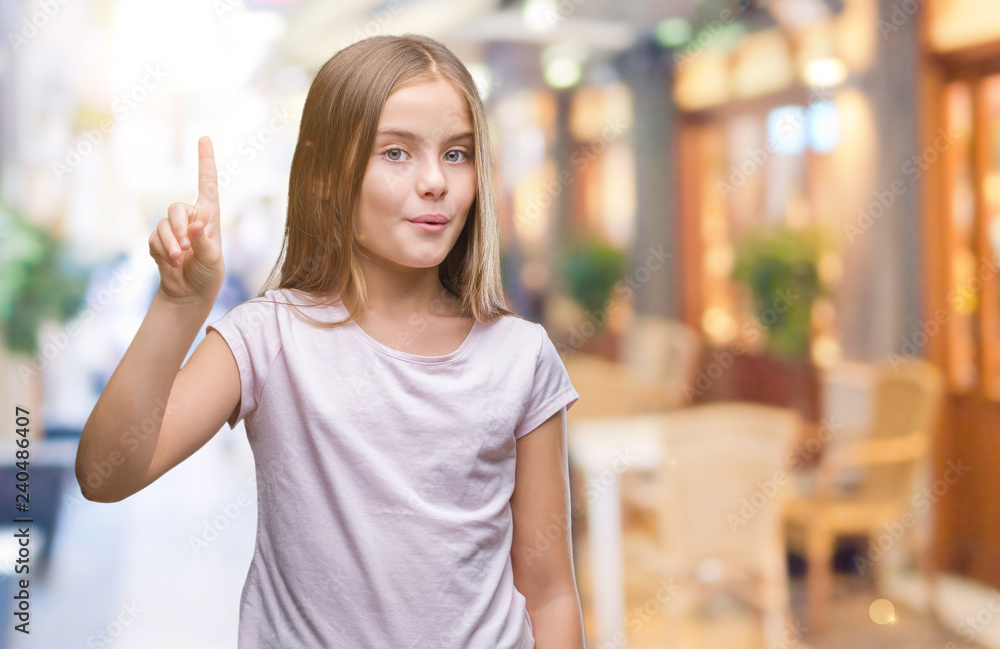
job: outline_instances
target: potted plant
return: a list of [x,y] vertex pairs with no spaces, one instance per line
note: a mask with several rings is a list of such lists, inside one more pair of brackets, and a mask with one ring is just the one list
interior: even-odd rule
[[[578,305],[581,316],[579,324],[570,332],[572,345],[580,351],[596,354],[614,361],[617,357],[617,343],[606,327],[609,316],[607,305],[609,299],[614,299],[612,292],[615,286],[623,277],[625,262],[624,254],[611,244],[592,237],[584,237],[567,240],[559,250],[559,258],[568,297]],[[579,338],[581,344],[575,346],[573,338]]]
[[33,359],[39,352],[38,331],[44,321],[65,322],[75,316],[84,302],[89,272],[73,261],[63,241],[44,228],[32,223],[10,206],[0,202],[0,290],[0,322],[5,362],[3,366],[6,396],[5,405],[12,414],[14,405],[6,402],[13,399],[21,406],[32,406],[33,436],[40,436],[41,412],[37,412],[41,404],[41,383],[39,373],[33,370]]
[[813,305],[817,299],[826,295],[827,291],[820,277],[819,266],[822,256],[833,247],[833,237],[825,227],[817,225],[796,228],[780,225],[755,229],[737,240],[731,280],[747,288],[754,313],[763,325],[763,355],[749,358],[754,364],[746,368],[749,375],[741,383],[751,393],[745,396],[766,402],[797,407],[810,421],[818,418],[818,388],[816,370],[811,361],[812,323]]
[[788,360],[801,360],[808,357],[811,344],[811,314],[814,301],[827,294],[818,270],[822,255],[832,247],[828,231],[819,225],[795,229],[783,226],[754,229],[737,241],[735,259],[731,279],[749,289],[755,314],[767,313],[769,321],[764,336],[765,353]]
[[[28,455],[33,459],[44,437],[42,378],[34,362],[39,353],[38,332],[44,321],[63,323],[74,317],[84,302],[90,270],[74,263],[61,239],[27,220],[21,213],[0,201],[0,312],[2,316],[2,356],[0,360],[0,380],[3,384],[3,411],[13,424],[16,406],[29,410]],[[41,574],[45,574],[57,524],[63,487],[71,478],[73,467],[51,462],[30,464],[31,514],[39,538],[38,557],[32,557]],[[0,500],[7,504],[0,511],[8,520],[21,514],[14,508],[22,469],[12,450],[0,464]],[[3,441],[11,445],[19,439],[13,426],[5,426]]]

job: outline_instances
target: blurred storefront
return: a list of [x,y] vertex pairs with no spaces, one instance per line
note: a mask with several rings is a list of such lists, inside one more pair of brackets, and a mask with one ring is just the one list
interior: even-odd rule
[[[798,374],[788,390],[805,392],[798,404],[811,419],[818,418],[817,372],[845,358],[870,361],[897,351],[900,337],[919,314],[919,234],[915,228],[917,209],[916,175],[903,172],[905,161],[916,153],[916,117],[914,109],[900,111],[900,97],[914,97],[916,84],[915,20],[887,39],[878,33],[879,12],[889,12],[888,3],[854,0],[841,3],[805,2],[772,3],[767,10],[750,8],[739,14],[724,7],[704,31],[709,36],[696,38],[675,53],[677,79],[674,94],[679,110],[682,215],[679,223],[684,249],[682,319],[703,331],[712,347],[731,350],[744,376]],[[733,279],[741,238],[763,228],[788,237],[787,265],[800,262],[816,275],[811,285],[798,283],[803,292],[775,277],[776,304],[755,307],[749,291]],[[775,313],[797,312],[798,324],[787,316],[787,356],[801,356],[801,362],[769,364],[763,331],[774,324]],[[796,258],[809,241],[804,233],[811,230],[821,239],[812,258]]]
[[994,469],[1000,459],[1000,289],[997,262],[1000,257],[1000,14],[995,3],[987,0],[928,0],[922,42],[922,148],[928,152],[945,134],[950,141],[937,164],[930,165],[922,195],[927,245],[924,297],[924,321],[941,329],[942,335],[928,335],[927,355],[946,371],[949,396],[944,418],[948,422],[935,453],[940,467],[949,459],[961,458],[971,469],[943,499],[937,515],[938,560],[943,566],[1000,588],[1000,568],[994,548],[1000,547],[1000,479]]
[[[821,371],[842,361],[872,362],[923,356],[947,372],[949,395],[936,435],[932,476],[940,476],[951,461],[971,466],[967,476],[934,499],[937,566],[1000,587],[1000,569],[990,549],[1000,546],[1000,505],[995,498],[1000,482],[990,467],[1000,460],[1000,445],[994,434],[1000,421],[1000,279],[996,273],[1000,246],[1000,11],[988,0],[819,0],[812,2],[747,3],[740,11],[721,1],[704,13],[699,32],[672,49],[680,209],[675,225],[683,280],[673,314],[706,336],[708,358],[727,357],[733,368],[698,396],[707,400],[733,398],[792,403],[814,421],[820,417],[819,384]],[[794,309],[796,299],[810,300],[803,326],[808,343],[806,359],[778,363],[764,348],[767,314],[734,278],[740,239],[764,228],[800,232],[812,229],[824,232],[830,245],[816,250],[816,296],[788,293],[775,310]]]

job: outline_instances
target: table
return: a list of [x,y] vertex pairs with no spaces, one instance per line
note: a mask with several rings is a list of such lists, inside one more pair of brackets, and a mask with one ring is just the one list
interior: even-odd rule
[[587,515],[594,610],[598,626],[597,646],[625,646],[625,602],[619,476],[627,471],[648,471],[660,466],[664,452],[662,433],[671,416],[669,412],[624,417],[594,418],[568,423],[568,459],[583,472],[586,478]]

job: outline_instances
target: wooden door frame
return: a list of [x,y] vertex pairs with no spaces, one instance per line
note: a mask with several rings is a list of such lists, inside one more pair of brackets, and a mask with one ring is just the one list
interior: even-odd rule
[[[992,491],[998,480],[977,474],[958,483],[933,508],[933,561],[935,568],[954,571],[995,587],[1000,587],[1000,569],[989,556],[989,547],[998,537],[986,520],[998,514],[1000,503],[983,510],[992,500]],[[932,476],[943,475],[948,461],[957,457],[976,464],[988,463],[1000,453],[997,443],[980,435],[991,419],[998,416],[1000,405],[987,394],[987,377],[983,371],[976,386],[964,393],[952,387],[950,373],[952,363],[948,332],[943,335],[929,336],[925,351],[926,358],[942,369],[946,377],[945,401],[932,445]],[[946,53],[935,52],[931,45],[928,14],[920,11],[921,20],[917,91],[920,151],[932,147],[939,130],[947,125],[944,99],[949,83],[963,79],[974,81],[988,74],[1000,73],[1000,41]],[[923,208],[920,215],[923,246],[923,317],[931,321],[942,311],[950,313],[947,299],[950,283],[950,202],[947,167],[934,164],[923,177],[920,189]],[[980,260],[989,247],[985,235],[985,216],[981,187],[983,173],[988,160],[980,139],[984,120],[977,85],[973,86],[972,154],[975,197],[975,253]],[[989,314],[980,309],[977,313],[977,363],[980,368],[988,368],[987,347],[981,325]],[[996,291],[1000,278],[994,276],[984,282],[979,292]]]

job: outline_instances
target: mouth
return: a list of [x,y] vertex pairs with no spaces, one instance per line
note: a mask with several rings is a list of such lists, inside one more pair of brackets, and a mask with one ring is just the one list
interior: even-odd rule
[[427,214],[408,221],[426,232],[439,232],[443,230],[447,224],[448,220],[444,215],[438,214]]
[[434,233],[443,231],[446,226],[446,222],[438,222],[440,223],[425,221],[410,221],[408,222],[425,231]]

